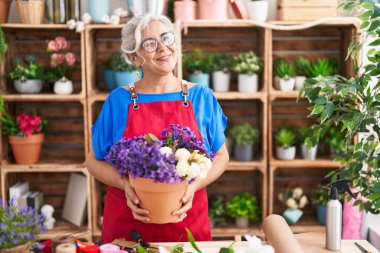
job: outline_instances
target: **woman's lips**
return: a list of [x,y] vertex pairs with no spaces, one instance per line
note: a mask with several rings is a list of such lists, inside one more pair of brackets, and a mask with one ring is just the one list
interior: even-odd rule
[[156,59],[159,61],[169,61],[171,56],[172,55],[167,55],[165,56],[163,56]]

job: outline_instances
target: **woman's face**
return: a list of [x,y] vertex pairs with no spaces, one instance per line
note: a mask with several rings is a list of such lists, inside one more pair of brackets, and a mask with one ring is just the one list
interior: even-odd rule
[[[135,65],[140,66],[145,73],[149,72],[159,74],[167,74],[173,71],[177,61],[177,50],[174,35],[164,24],[158,21],[152,21],[142,33],[142,37],[140,46],[137,52],[137,56],[133,62]],[[157,41],[157,47],[155,50],[155,44]]]

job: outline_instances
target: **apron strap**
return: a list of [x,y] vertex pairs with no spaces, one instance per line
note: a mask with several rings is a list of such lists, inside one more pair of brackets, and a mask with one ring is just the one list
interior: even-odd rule
[[182,104],[185,107],[187,107],[189,104],[188,100],[187,102],[188,92],[188,84],[186,80],[182,80],[182,95],[184,98],[184,100]]
[[138,98],[136,91],[136,89],[134,83],[130,83],[132,84],[129,84],[129,87],[131,95],[131,99],[133,102],[133,109],[139,109],[139,104],[138,106],[136,102]]

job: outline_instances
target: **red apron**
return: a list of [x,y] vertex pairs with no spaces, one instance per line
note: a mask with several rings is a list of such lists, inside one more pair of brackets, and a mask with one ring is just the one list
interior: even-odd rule
[[[188,241],[185,227],[189,228],[197,241],[208,241],[212,240],[208,215],[208,202],[206,188],[201,189],[195,193],[191,209],[187,212],[187,216],[183,221],[178,223],[156,224],[144,223],[134,219],[132,212],[127,205],[126,199],[124,191],[114,187],[108,187],[105,203],[102,230],[101,241],[107,243],[119,238],[124,238],[127,240],[132,240],[129,233],[132,228],[140,233],[144,241],[153,242],[169,242]],[[177,124],[190,127],[196,134],[198,139],[202,139],[197,123],[191,101],[187,101],[187,85],[184,81],[182,87],[184,100],[146,103],[136,103],[137,97],[133,84],[130,87],[133,103],[129,107],[128,118],[123,137],[130,138],[148,133],[152,133],[159,137],[162,131],[171,124]]]

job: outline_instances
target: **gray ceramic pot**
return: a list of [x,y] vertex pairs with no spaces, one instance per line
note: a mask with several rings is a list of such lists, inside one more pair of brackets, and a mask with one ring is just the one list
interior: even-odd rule
[[235,159],[238,161],[252,161],[253,159],[253,145],[242,146],[242,145],[235,144],[234,151]]
[[43,81],[41,80],[37,80],[31,79],[33,80],[14,80],[14,86],[16,90],[18,93],[27,94],[36,94],[41,92],[43,85]]

